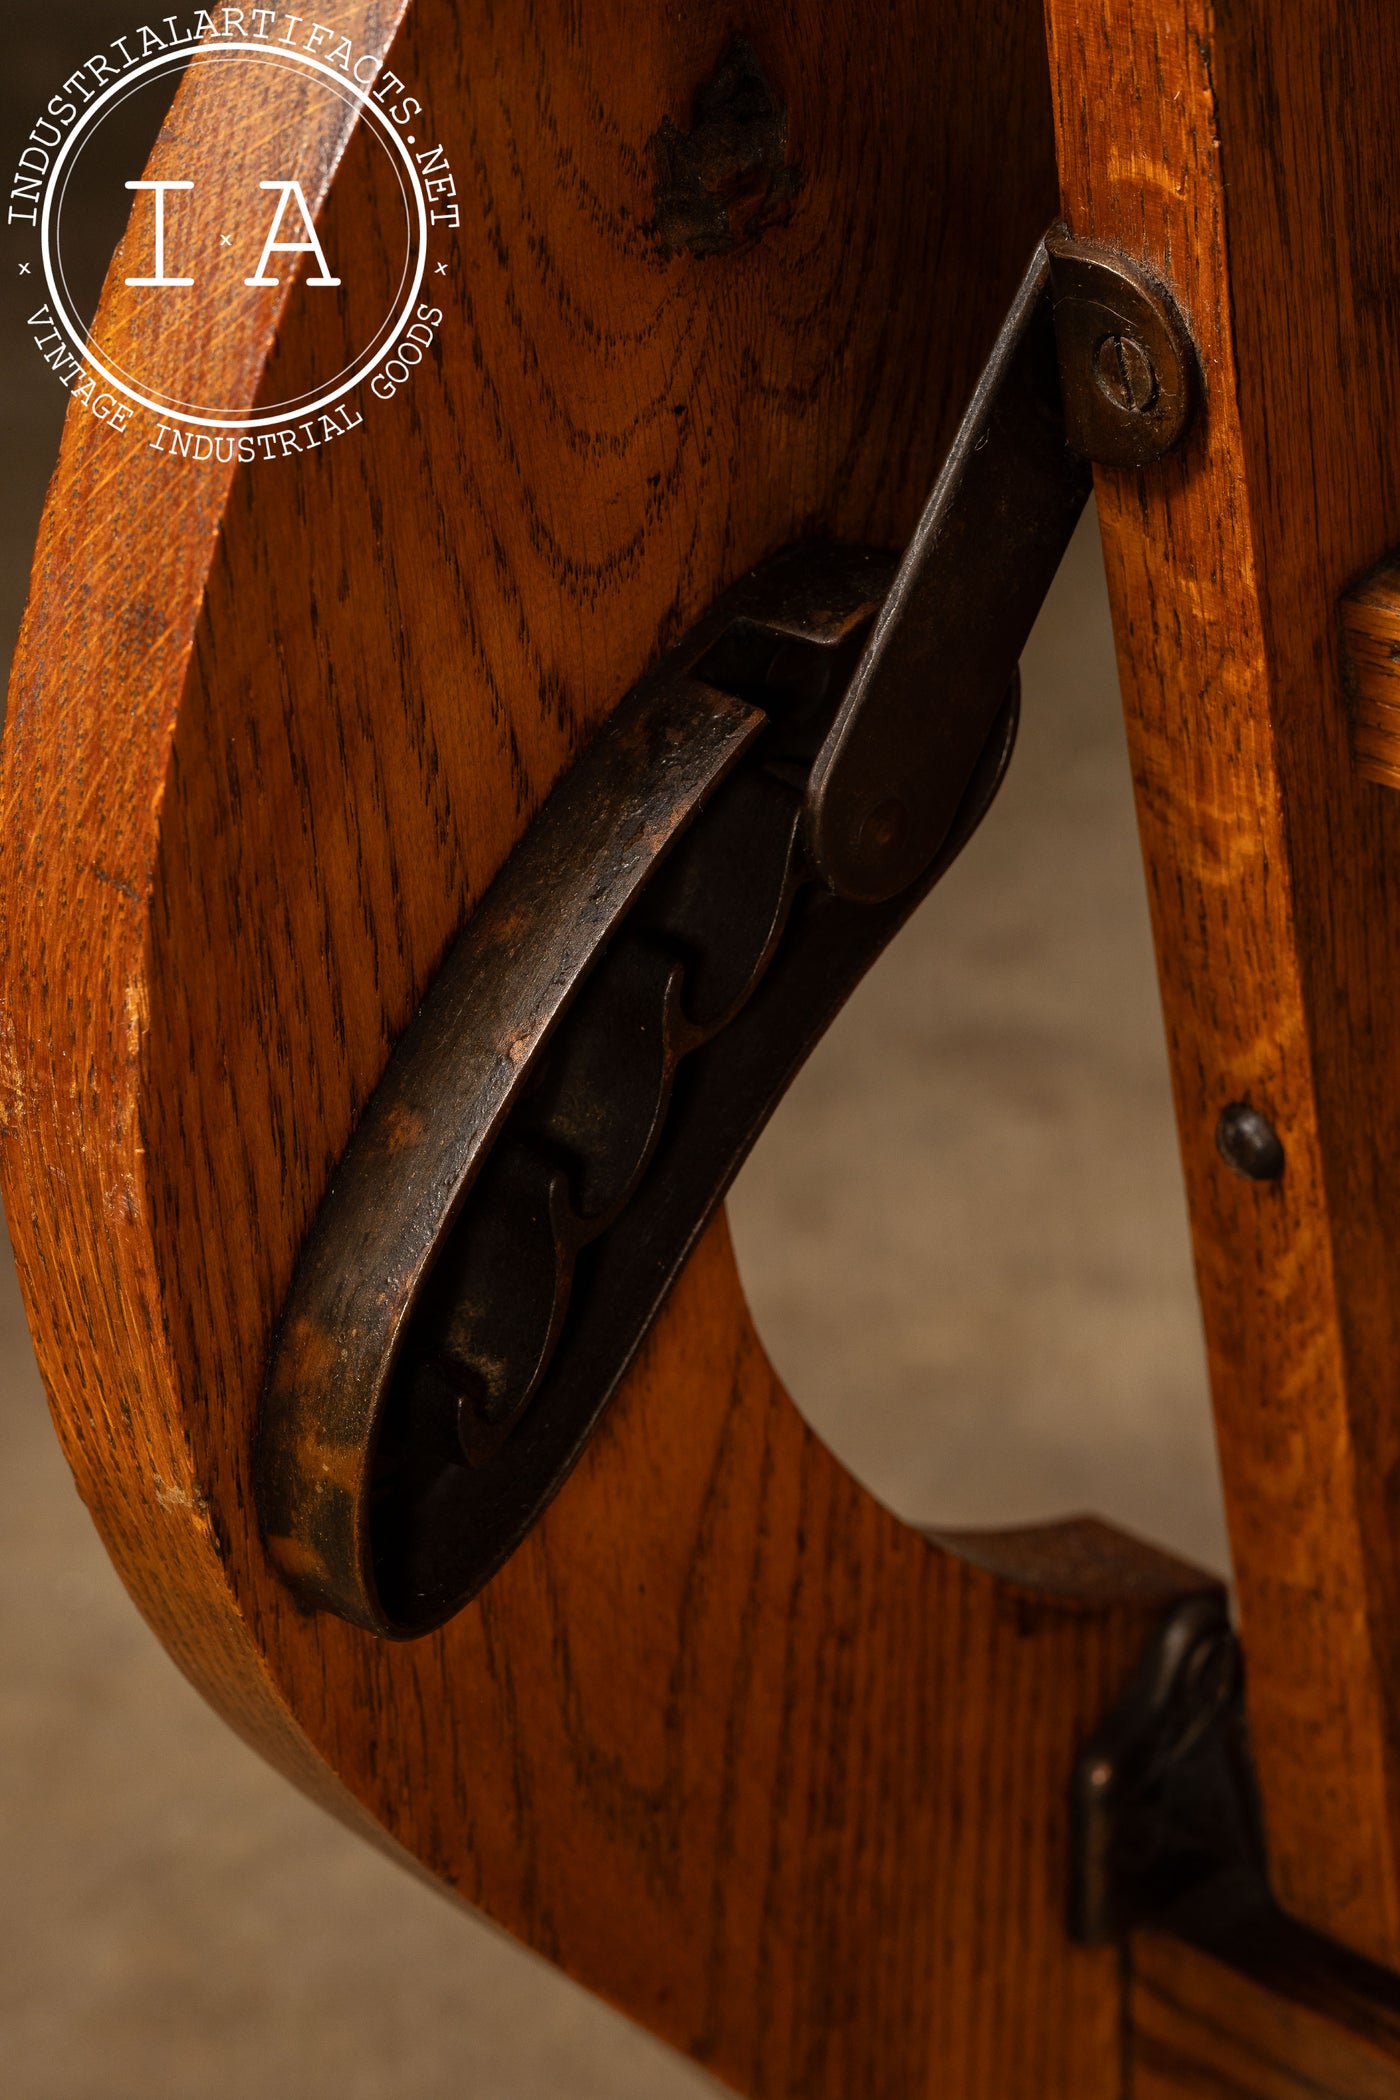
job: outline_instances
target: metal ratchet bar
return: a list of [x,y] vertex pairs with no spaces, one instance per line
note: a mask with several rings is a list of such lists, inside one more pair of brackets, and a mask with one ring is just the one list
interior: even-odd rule
[[852,901],[880,903],[902,892],[930,865],[946,836],[1017,667],[1019,658],[1092,486],[1092,468],[1066,444],[1047,253],[1043,242],[1035,252],[814,767],[805,811],[808,846],[820,874],[836,894]]

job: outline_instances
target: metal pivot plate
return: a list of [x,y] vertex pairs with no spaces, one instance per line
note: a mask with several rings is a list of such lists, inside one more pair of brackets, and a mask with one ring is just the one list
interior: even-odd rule
[[259,1508],[270,1553],[301,1596],[387,1636],[415,1636],[447,1619],[498,1569],[566,1478],[678,1271],[794,1072],[864,972],[981,821],[1009,760],[1018,703],[1017,659],[1089,489],[1089,471],[1063,440],[1046,255],[1037,250],[904,561],[850,547],[796,547],[743,580],[629,696],[549,800],[463,931],[363,1116],[304,1251],[270,1367],[259,1460]]
[[1065,428],[1069,443],[1084,458],[1109,468],[1141,467],[1162,458],[1180,442],[1190,423],[1198,387],[1193,346],[1169,294],[1140,268],[1109,251],[1075,241],[1057,228],[1046,237],[1062,380]]

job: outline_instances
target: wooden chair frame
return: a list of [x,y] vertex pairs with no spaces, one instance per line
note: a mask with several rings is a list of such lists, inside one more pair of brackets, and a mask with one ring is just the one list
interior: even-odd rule
[[[405,404],[309,460],[182,471],[74,405],[45,519],[11,697],[3,767],[4,1191],[39,1358],[78,1484],[133,1596],[179,1664],[234,1727],[307,1791],[747,2094],[984,2100],[1400,2092],[1400,1777],[1395,1365],[1400,1362],[1399,805],[1343,673],[1338,601],[1400,542],[1393,394],[1400,363],[1400,238],[1388,169],[1400,14],[1331,0],[1049,0],[854,9],[794,0],[742,27],[783,106],[784,208],[719,252],[658,237],[655,137],[685,131],[734,25],[729,9],[328,0],[322,15],[429,98],[462,185],[460,266],[432,283],[440,348]],[[1213,1947],[1144,1930],[1123,1948],[1078,1946],[1067,1934],[1071,1773],[1169,1607],[1211,1586],[1167,1557],[1093,1526],[940,1543],[896,1521],[819,1445],[777,1383],[748,1320],[722,1220],[705,1236],[576,1474],[486,1593],[437,1635],[399,1646],[296,1606],[261,1544],[251,1476],[266,1358],[302,1244],[358,1116],[450,941],[566,767],[657,652],[748,566],[799,536],[904,543],[1031,247],[1055,215],[1169,287],[1199,353],[1205,408],[1178,453],[1096,476],[1223,1462],[1272,1891],[1292,1920]],[[331,251],[373,269],[384,172],[342,107],[253,95],[233,108],[194,70],[151,167],[263,179],[270,140],[320,150],[317,222]],[[188,372],[246,399],[323,364],[335,327],[284,295],[273,328],[188,338]],[[1216,1130],[1227,1103],[1253,1104],[1282,1137],[1287,1171],[1259,1182],[1222,1160]],[[137,359],[148,322],[114,269],[102,326]],[[1380,576],[1351,625],[1384,634],[1395,596]]]

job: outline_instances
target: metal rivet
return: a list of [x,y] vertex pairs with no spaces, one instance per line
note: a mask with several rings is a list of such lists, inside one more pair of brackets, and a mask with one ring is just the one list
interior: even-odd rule
[[1099,389],[1115,408],[1124,413],[1143,414],[1151,409],[1159,392],[1157,373],[1148,349],[1140,340],[1130,334],[1111,334],[1104,337],[1095,350],[1093,364],[1095,381]]
[[890,797],[883,800],[868,813],[861,828],[860,843],[866,847],[882,851],[893,848],[902,840],[908,828],[909,814],[906,805],[898,798]]
[[1242,1101],[1228,1105],[1222,1112],[1216,1129],[1216,1143],[1222,1157],[1232,1170],[1244,1177],[1258,1181],[1272,1181],[1281,1178],[1285,1165],[1284,1147],[1271,1123],[1259,1110]]

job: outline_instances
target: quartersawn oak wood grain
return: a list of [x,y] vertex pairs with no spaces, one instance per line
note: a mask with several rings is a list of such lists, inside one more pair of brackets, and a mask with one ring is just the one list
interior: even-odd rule
[[[65,1447],[104,1537],[144,1613],[218,1710],[305,1788],[748,2093],[1103,2097],[1116,2092],[1119,1985],[1114,1955],[1070,1949],[1063,1933],[1068,1770],[1167,1601],[1200,1579],[1153,1554],[1083,1527],[967,1561],[896,1523],[816,1444],[775,1382],[747,1319],[722,1223],[705,1238],[594,1447],[542,1525],[475,1607],[433,1640],[397,1648],[296,1609],[266,1563],[252,1514],[251,1464],[264,1359],[300,1244],[352,1125],[449,939],[562,769],[647,661],[745,566],[804,532],[901,542],[1054,196],[1039,20],[1022,0],[881,12],[795,0],[742,25],[782,103],[798,185],[786,218],[731,255],[662,257],[650,226],[651,138],[665,117],[683,129],[736,24],[727,10],[416,0],[403,17],[362,0],[327,11],[423,96],[464,190],[464,236],[433,285],[442,354],[349,442],[282,464],[190,471],[78,417],[67,428],[13,688],[3,784],[4,1180],[30,1314]],[[156,173],[261,164],[306,107],[236,105],[193,77],[156,154]],[[336,349],[340,320],[290,291],[265,368],[262,336],[192,335],[190,381],[282,390]],[[321,235],[345,272],[374,266],[384,161],[336,120],[322,141]],[[133,328],[117,271],[103,325]]]
[[[1073,234],[1114,244],[1170,285],[1202,355],[1205,413],[1181,452],[1150,472],[1098,474],[1098,492],[1173,1070],[1247,1659],[1250,1717],[1278,1898],[1302,1919],[1383,1962],[1400,1964],[1400,1734],[1400,1566],[1395,1519],[1400,1433],[1395,1393],[1400,1344],[1400,1090],[1400,804],[1356,771],[1337,652],[1337,598],[1400,540],[1400,464],[1393,445],[1400,371],[1400,219],[1390,181],[1400,18],[1388,7],[1175,0],[1049,0],[1063,205]],[[1282,1181],[1252,1184],[1227,1169],[1213,1143],[1220,1110],[1241,1099],[1267,1113],[1287,1148]]]
[[[344,1141],[447,942],[560,772],[644,664],[746,565],[800,533],[903,539],[1053,194],[1039,21],[1019,0],[881,12],[795,0],[742,26],[788,113],[792,208],[734,255],[663,257],[650,225],[651,138],[665,117],[681,129],[736,24],[727,10],[533,7],[359,1],[327,12],[422,92],[464,184],[466,235],[434,288],[442,355],[348,444],[253,471],[177,468],[79,417],[67,430],[16,674],[3,778],[4,1183],[41,1359],[77,1479],[142,1610],[214,1705],[304,1787],[747,2093],[1104,2100],[1122,2090],[1124,2014],[1116,1955],[1070,1949],[1064,1936],[1067,1774],[1164,1606],[1200,1578],[1091,1524],[953,1548],[897,1524],[814,1441],[775,1382],[746,1316],[722,1222],[704,1240],[581,1469],[521,1553],[452,1628],[404,1649],[295,1610],[264,1560],[251,1513],[251,1458],[266,1347],[302,1240]],[[1363,1941],[1384,1915],[1385,1871],[1349,1852],[1308,1885],[1302,1834],[1376,1812],[1378,1620],[1363,1604],[1381,1545],[1350,1476],[1331,1267],[1251,1191],[1219,1190],[1195,1150],[1194,1175],[1244,1570],[1271,1815],[1294,1894]],[[1272,743],[1256,697],[1263,590],[1236,488],[1245,419],[1231,416],[1209,50],[1190,11],[1160,18],[1131,103],[1103,32],[1146,33],[1130,8],[1059,27],[1062,133],[1074,208],[1107,124],[1162,128],[1135,174],[1148,213],[1196,210],[1197,270],[1144,238],[1142,253],[1205,300],[1213,467],[1196,451],[1161,494],[1108,486],[1120,590],[1152,521],[1177,520],[1204,641],[1222,655],[1258,823],[1194,820],[1263,917],[1244,916],[1247,982],[1292,935]],[[1129,629],[1140,769],[1162,930],[1186,952],[1169,970],[1179,1076],[1215,995],[1163,894],[1201,877],[1175,828],[1220,755],[1173,773],[1145,698],[1165,667]],[[276,95],[235,107],[191,80],[156,157],[165,173],[234,161],[255,178],[279,136],[319,121]],[[253,394],[322,368],[341,322],[288,293],[270,355],[261,334],[192,336],[189,372]],[[320,137],[327,246],[372,270],[384,167],[337,113]],[[1300,1333],[1321,1370],[1284,1424],[1246,1408],[1255,1372],[1294,1364]],[[1231,1338],[1220,1308],[1244,1257],[1286,1283]],[[1284,1215],[1315,1217],[1316,1160],[1291,1117]],[[1325,1540],[1324,1497],[1339,1528],[1320,1586],[1320,1656],[1294,1593]],[[1289,1056],[1302,1038],[1303,968],[1269,992]],[[1163,204],[1147,180],[1171,124],[1188,177]],[[1295,1772],[1306,1728],[1338,1763],[1309,1793]],[[1280,1716],[1283,1642],[1299,1657],[1297,1714]],[[1301,1534],[1270,1577],[1264,1535],[1286,1518]],[[1248,1444],[1297,1470],[1250,1485]],[[1151,2031],[1148,1950],[1131,2018]],[[1182,1952],[1196,2001],[1219,1980]],[[1182,690],[1202,671],[1178,624]],[[1222,881],[1198,920],[1220,935]],[[135,327],[114,282],[107,324]]]

